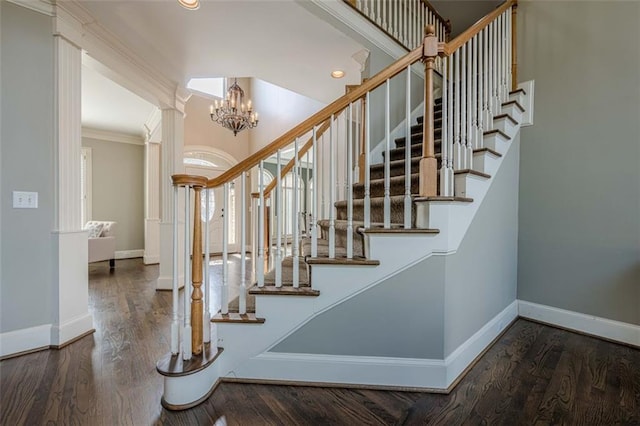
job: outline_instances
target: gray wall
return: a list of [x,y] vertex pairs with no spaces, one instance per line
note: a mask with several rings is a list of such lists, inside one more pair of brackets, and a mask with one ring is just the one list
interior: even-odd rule
[[435,0],[430,2],[442,17],[451,21],[452,25],[452,30],[451,37],[452,39],[467,29],[476,22],[494,9],[504,1],[500,0],[439,0]]
[[299,353],[437,359],[443,359],[443,341],[444,257],[432,257],[415,265],[374,287],[319,315],[272,349],[272,352]]
[[[53,43],[51,18],[7,2],[0,2],[2,43],[0,55],[2,103],[1,130],[2,160],[0,169],[1,183],[1,209],[2,231],[0,238],[2,249],[2,268],[0,280],[0,333],[50,323],[53,285],[54,261],[56,257],[51,232],[54,228],[53,145],[54,112],[53,91]],[[33,191],[38,192],[38,209],[12,209],[12,194],[13,190]]]
[[518,243],[518,202],[519,144],[516,138],[507,154],[468,230],[455,255],[447,256],[446,273],[444,336],[445,357],[459,346],[516,299],[517,287]]
[[640,2],[521,2],[519,9],[519,51],[520,81],[535,79],[535,125],[522,133],[518,291],[519,299],[640,325],[640,48]]
[[518,248],[518,193],[519,143],[516,139],[493,182],[456,253],[448,256],[436,256],[426,259],[391,278],[317,316],[273,348],[273,352],[444,359],[459,346],[516,299]]
[[144,146],[100,140],[88,138],[82,138],[82,146],[92,148],[92,220],[108,220],[117,222],[116,235],[116,251],[144,249]]

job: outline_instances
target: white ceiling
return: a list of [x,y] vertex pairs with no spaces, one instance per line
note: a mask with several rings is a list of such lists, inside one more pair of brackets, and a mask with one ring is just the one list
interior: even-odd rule
[[[104,27],[116,36],[141,59],[183,87],[191,77],[255,77],[323,102],[329,103],[344,93],[345,85],[359,83],[360,70],[352,55],[362,49],[360,45],[314,15],[294,0],[201,0],[200,10],[188,11],[179,6],[177,0],[136,1],[108,0],[80,0],[80,4]],[[330,77],[330,71],[340,68],[346,72],[346,77],[338,80]]]
[[82,65],[82,127],[137,136],[144,139],[144,124],[155,110],[155,106],[126,89],[94,70],[90,66]]

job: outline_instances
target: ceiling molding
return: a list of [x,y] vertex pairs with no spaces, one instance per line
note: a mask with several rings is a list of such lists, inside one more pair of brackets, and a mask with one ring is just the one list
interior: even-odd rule
[[55,10],[55,15],[53,21],[53,32],[54,36],[60,36],[79,48],[81,48],[84,31],[82,22],[64,10],[64,9],[56,5]]
[[59,2],[57,8],[80,23],[82,30],[82,38],[79,46],[86,51],[88,55],[93,61],[88,61],[88,65],[93,67],[97,71],[150,102],[160,107],[175,107],[177,84],[160,73],[154,68],[144,62],[112,33],[98,23],[96,19],[81,5],[74,0]]
[[157,108],[152,111],[149,117],[144,124],[145,132],[145,142],[150,143],[161,143],[162,121],[162,114],[161,109]]
[[105,130],[82,127],[82,138],[88,138],[106,141],[113,142],[145,146],[145,142],[142,137],[133,135],[126,134]]
[[9,2],[17,5],[48,16],[55,16],[56,12],[55,9],[56,7],[53,1],[45,0],[6,0]]

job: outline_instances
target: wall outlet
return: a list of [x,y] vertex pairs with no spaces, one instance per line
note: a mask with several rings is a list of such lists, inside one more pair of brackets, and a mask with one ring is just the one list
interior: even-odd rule
[[13,191],[13,208],[38,208],[38,192]]

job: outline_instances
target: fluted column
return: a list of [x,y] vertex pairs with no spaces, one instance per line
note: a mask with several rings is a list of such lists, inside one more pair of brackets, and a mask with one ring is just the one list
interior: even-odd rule
[[52,307],[51,345],[58,346],[89,332],[93,332],[93,320],[88,311],[88,251],[87,232],[82,230],[81,215],[81,171],[80,167],[81,149],[81,50],[79,46],[79,24],[71,19],[63,21],[62,17],[58,16],[54,18],[53,36],[54,64],[54,109],[58,112],[55,116],[53,134],[55,167],[53,188],[55,204],[52,238],[57,257],[54,261],[55,267],[55,282],[53,286]]
[[[161,221],[160,228],[160,267],[157,290],[170,290],[172,286],[173,265],[172,260],[172,246],[173,242],[172,231],[173,220],[181,220],[173,217],[173,189],[171,175],[183,173],[184,122],[183,105],[178,105],[178,108],[162,108],[162,132],[161,155],[160,188],[161,197],[160,202]],[[183,284],[183,265],[179,263],[179,283]]]
[[160,200],[161,196],[160,179],[160,157],[161,145],[160,112],[158,109],[157,116],[157,122],[148,128],[152,128],[147,135],[145,142],[145,236],[144,257],[143,259],[145,264],[156,264],[160,262]]

